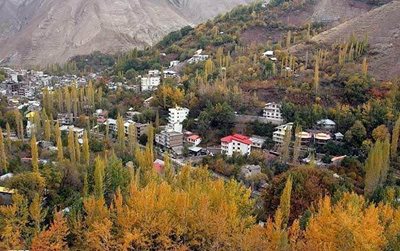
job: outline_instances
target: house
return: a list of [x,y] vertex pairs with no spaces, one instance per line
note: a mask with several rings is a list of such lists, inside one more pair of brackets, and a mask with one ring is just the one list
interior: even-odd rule
[[308,132],[302,131],[295,135],[296,138],[300,139],[300,141],[301,145],[307,145],[312,142],[311,141],[313,136],[312,134]]
[[5,187],[0,186],[0,205],[11,205],[12,203],[12,196],[15,192],[16,191],[12,189],[8,189]]
[[261,149],[265,141],[265,139],[261,137],[253,135],[250,139],[252,142],[252,148],[256,148]]
[[60,127],[60,131],[65,133],[69,133],[69,130],[72,129],[74,133],[75,133],[78,138],[82,138],[84,133],[84,129],[76,127],[72,125],[71,126],[67,125],[64,125]]
[[164,78],[174,78],[178,77],[178,76],[177,72],[176,72],[172,70],[167,70],[163,71],[163,74]]
[[281,105],[273,102],[266,104],[263,110],[263,115],[266,119],[269,122],[275,125],[280,125],[284,122],[281,111]]
[[344,139],[344,135],[342,133],[338,132],[334,134],[336,140],[338,141],[342,141]]
[[155,136],[155,140],[157,144],[161,146],[166,148],[171,149],[175,147],[183,147],[183,135],[181,132],[177,132],[170,130],[164,130],[157,134]]
[[193,134],[190,135],[186,137],[186,141],[187,143],[192,145],[193,146],[197,146],[201,143],[202,139],[199,135]]
[[314,139],[316,144],[323,145],[327,143],[328,141],[332,139],[330,135],[329,134],[320,132],[321,133],[318,133],[314,134]]
[[276,143],[280,144],[284,142],[284,140],[286,133],[287,130],[292,130],[293,126],[293,125],[292,121],[291,123],[286,123],[288,124],[281,125],[275,128],[277,130],[273,132],[273,141]]
[[274,56],[274,51],[270,50],[265,51],[262,55],[262,56],[266,57],[270,57]]
[[317,125],[320,129],[325,130],[331,131],[335,130],[336,126],[336,124],[333,120],[327,119],[322,119],[317,122]]
[[173,60],[175,61],[171,61],[169,65],[169,68],[171,68],[176,66],[181,62],[177,60]]
[[58,121],[60,125],[72,125],[73,123],[73,113],[58,113],[57,116],[57,121]]
[[182,123],[187,117],[189,113],[190,110],[188,108],[184,108],[180,107],[177,106],[177,107],[169,109],[169,113],[167,129],[170,130],[178,132],[182,132],[183,128]]
[[147,91],[152,91],[156,89],[160,84],[160,76],[156,76],[152,77],[150,76],[146,76],[148,77],[142,77],[141,80],[141,90],[142,92]]
[[249,155],[251,152],[251,148],[252,142],[249,137],[239,134],[232,134],[234,135],[227,136],[221,139],[221,153],[226,155],[228,156],[232,156],[234,152],[235,153],[239,153],[241,155]]
[[200,49],[196,51],[192,58],[189,59],[188,62],[190,64],[201,62],[207,60],[209,57],[209,55],[206,55],[202,54],[203,49]]

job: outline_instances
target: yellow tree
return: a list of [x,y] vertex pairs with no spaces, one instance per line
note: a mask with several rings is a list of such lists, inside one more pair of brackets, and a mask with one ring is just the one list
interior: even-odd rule
[[117,137],[119,149],[122,151],[124,150],[125,142],[125,129],[123,117],[118,114],[117,121]]
[[40,233],[41,229],[41,225],[46,215],[46,211],[42,211],[42,206],[41,204],[42,200],[39,194],[37,193],[36,193],[29,207],[29,216],[32,222],[33,228],[33,235],[34,237],[38,235]]
[[75,137],[74,132],[72,128],[69,129],[68,138],[68,152],[70,156],[70,159],[72,163],[76,163],[76,159],[75,144]]
[[318,95],[319,86],[320,82],[319,73],[319,58],[317,55],[315,58],[314,72],[314,76],[313,81],[315,89],[315,93]]
[[7,145],[9,152],[11,149],[11,129],[9,124],[7,121],[6,125],[7,141]]
[[129,150],[130,154],[134,155],[134,148],[136,147],[137,141],[137,135],[136,126],[134,124],[130,124],[128,128],[128,140]]
[[68,227],[67,222],[63,217],[61,212],[59,212],[54,215],[53,221],[48,229],[42,232],[38,235],[32,240],[31,250],[34,251],[50,250],[55,251],[61,251],[68,250],[67,238],[69,231]]
[[86,166],[88,167],[90,163],[90,152],[88,136],[87,132],[85,129],[83,136],[83,144],[82,148],[83,152],[83,160]]
[[293,150],[293,161],[292,161],[294,164],[298,164],[299,161],[298,160],[300,155],[301,147],[301,137],[300,135],[302,131],[302,129],[300,125],[297,125],[295,131],[295,140]]
[[44,133],[44,138],[46,141],[50,141],[51,135],[51,123],[49,119],[47,119],[45,120]]
[[400,116],[396,121],[395,125],[394,125],[392,134],[391,151],[391,157],[392,159],[396,159],[397,157],[398,145],[400,130]]
[[79,163],[80,163],[81,159],[81,150],[78,138],[78,135],[75,135],[75,149],[76,155],[75,153],[76,158],[76,162]]
[[94,194],[97,199],[102,199],[104,196],[104,182],[105,168],[105,164],[104,160],[101,157],[97,156],[95,160],[94,179]]
[[1,127],[0,129],[0,171],[7,171],[8,169],[8,164],[6,152],[5,148],[4,139]]
[[368,72],[368,67],[367,58],[365,57],[363,58],[362,67],[362,74],[365,76],[367,76]]
[[61,135],[58,135],[57,140],[57,159],[59,162],[63,161],[64,157],[63,149],[63,145],[61,137]]
[[32,164],[32,168],[33,172],[39,172],[39,162],[38,149],[36,140],[36,136],[34,134],[31,139],[31,148]]
[[279,207],[282,213],[282,223],[287,225],[289,220],[290,214],[290,208],[291,202],[290,204],[291,199],[292,183],[292,178],[290,174],[287,179],[286,183],[280,198],[280,203]]

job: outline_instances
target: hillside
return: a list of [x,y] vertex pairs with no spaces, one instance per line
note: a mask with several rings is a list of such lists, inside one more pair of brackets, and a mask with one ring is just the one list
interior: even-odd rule
[[[398,59],[400,56],[400,1],[394,1],[370,11],[333,28],[319,34],[312,38],[312,42],[328,46],[337,42],[341,42],[347,39],[353,34],[358,37],[368,36],[369,49],[368,54],[369,70],[371,74],[379,79],[386,80],[393,78],[400,74],[400,62]],[[292,49],[298,53],[303,52],[313,44],[301,44]]]
[[60,63],[64,62],[74,55],[87,54],[97,50],[107,53],[114,53],[128,50],[134,47],[142,48],[151,45],[169,32],[184,26],[198,23],[226,11],[239,4],[250,2],[250,0],[219,0],[215,1],[181,0],[116,0],[112,1],[100,0],[73,0],[69,1],[55,0],[41,0],[37,1],[25,0],[0,0],[0,41],[2,45],[0,49],[0,59],[3,63],[14,64],[37,64]]

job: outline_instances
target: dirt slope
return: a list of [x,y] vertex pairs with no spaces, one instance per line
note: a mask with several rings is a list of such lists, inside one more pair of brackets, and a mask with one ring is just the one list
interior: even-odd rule
[[0,0],[0,62],[21,65],[57,63],[61,63],[75,55],[88,54],[96,50],[109,53],[125,51],[134,47],[144,47],[152,44],[157,41],[170,31],[175,30],[186,25],[191,25],[205,20],[230,9],[239,4],[250,2],[252,0],[66,0]]
[[314,37],[312,40],[318,43],[330,44],[348,39],[353,33],[359,37],[364,37],[367,33],[370,47],[368,59],[370,72],[379,79],[391,79],[397,76],[400,76],[400,1],[394,1],[392,2],[363,14],[342,24],[324,32]]

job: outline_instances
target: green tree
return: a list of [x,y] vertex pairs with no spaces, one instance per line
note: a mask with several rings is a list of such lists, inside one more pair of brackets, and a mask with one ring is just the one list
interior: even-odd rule
[[76,159],[75,142],[75,137],[74,132],[72,128],[69,129],[68,138],[68,151],[70,158],[70,159],[72,163],[76,163]]
[[397,119],[392,132],[391,152],[391,155],[392,159],[398,158],[397,157],[398,145],[400,130],[400,117]]
[[88,136],[87,132],[85,129],[83,136],[83,144],[82,148],[83,154],[83,160],[86,166],[88,167],[90,163],[90,152]]
[[289,219],[290,215],[290,204],[291,200],[292,182],[292,177],[289,175],[282,193],[280,200],[279,208],[280,208],[282,212],[282,216],[283,222],[284,224],[288,224]]
[[105,168],[105,164],[104,160],[100,157],[98,155],[95,160],[94,179],[94,193],[95,197],[99,199],[104,197],[104,180]]
[[6,152],[4,141],[3,132],[2,134],[2,130],[0,127],[0,171],[7,171],[8,169],[8,164]]

